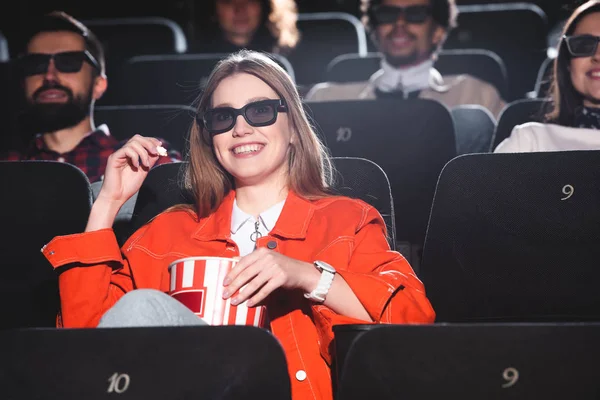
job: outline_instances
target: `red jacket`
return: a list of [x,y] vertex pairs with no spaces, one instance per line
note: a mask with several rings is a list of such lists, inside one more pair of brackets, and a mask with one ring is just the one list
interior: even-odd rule
[[[214,214],[198,221],[195,214],[185,211],[164,212],[135,233],[120,250],[113,231],[109,229],[54,238],[42,251],[54,267],[69,266],[58,270],[62,311],[57,325],[67,327],[95,327],[103,314],[126,292],[139,288],[152,288],[167,292],[169,288],[168,266],[172,261],[189,256],[209,256],[232,257],[240,255],[236,245],[231,239],[230,224],[235,193],[231,192]],[[385,224],[376,209],[360,200],[338,197],[309,201],[290,192],[280,216],[270,234],[258,240],[258,247],[265,247],[269,241],[276,241],[276,250],[287,256],[308,262],[321,260],[333,265],[351,288],[376,323],[430,323],[434,321],[435,314],[425,294],[423,286],[402,254],[390,250],[385,235]],[[326,307],[306,300],[301,292],[278,290],[271,295],[266,304],[273,334],[280,342],[286,354],[294,399],[332,399],[332,391],[330,378],[332,327],[337,324],[364,322],[337,314]],[[306,379],[298,380],[296,373],[301,370],[306,371]]]

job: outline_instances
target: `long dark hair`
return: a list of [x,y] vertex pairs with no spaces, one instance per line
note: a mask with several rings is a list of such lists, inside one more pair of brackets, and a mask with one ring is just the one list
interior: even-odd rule
[[[256,33],[256,37],[268,37],[272,39],[274,45],[270,52],[279,53],[285,53],[296,47],[300,39],[300,34],[297,27],[298,10],[295,0],[260,0],[262,12],[262,17],[258,29]],[[221,31],[215,18],[217,0],[202,2],[202,12],[208,19],[203,21],[204,28],[203,30],[207,40],[211,40],[211,34]]]
[[570,68],[571,55],[570,54],[563,36],[569,36],[574,32],[580,20],[584,17],[593,13],[600,12],[600,0],[590,0],[578,7],[567,21],[563,29],[563,33],[557,47],[558,54],[554,62],[554,70],[550,92],[551,94],[551,101],[548,106],[552,109],[546,115],[546,121],[564,126],[573,126],[576,114],[578,110],[583,105],[583,97],[574,87],[571,79]]

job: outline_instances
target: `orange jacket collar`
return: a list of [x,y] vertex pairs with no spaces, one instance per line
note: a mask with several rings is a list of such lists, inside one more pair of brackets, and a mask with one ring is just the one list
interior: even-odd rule
[[[276,224],[270,233],[272,235],[287,239],[305,239],[308,227],[311,219],[314,213],[314,206],[311,202],[296,195],[293,191],[289,191],[285,204],[282,210],[281,215]],[[231,241],[231,213],[235,196],[235,191],[231,190],[226,196],[218,209],[204,220],[194,234],[193,238],[202,241],[210,241],[214,240]]]

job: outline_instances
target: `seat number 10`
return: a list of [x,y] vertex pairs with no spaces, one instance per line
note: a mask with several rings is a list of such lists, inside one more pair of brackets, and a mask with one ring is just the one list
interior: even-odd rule
[[130,378],[128,374],[120,374],[116,372],[108,379],[109,385],[107,393],[115,393],[119,394],[123,393],[128,390],[130,382]]

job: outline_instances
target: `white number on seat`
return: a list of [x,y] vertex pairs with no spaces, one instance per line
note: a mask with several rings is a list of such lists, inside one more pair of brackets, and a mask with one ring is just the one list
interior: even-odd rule
[[561,200],[566,200],[570,198],[573,195],[574,191],[574,187],[570,185],[565,185],[562,189],[562,193],[566,195],[565,197],[561,198]]
[[107,393],[115,393],[119,394],[124,393],[128,389],[130,382],[130,378],[128,374],[120,374],[116,372],[108,379],[109,385]]
[[504,369],[502,376],[506,383],[502,384],[502,388],[508,388],[516,384],[519,378],[519,373],[517,369],[511,367]]
[[342,141],[343,142],[348,142],[351,138],[352,134],[352,130],[348,127],[339,127],[337,131],[337,136],[336,141],[338,142]]

